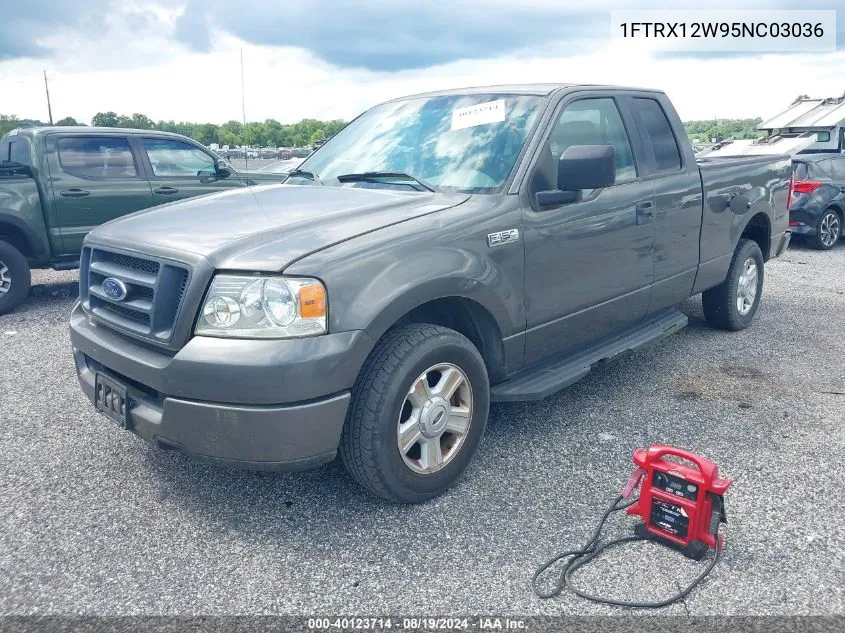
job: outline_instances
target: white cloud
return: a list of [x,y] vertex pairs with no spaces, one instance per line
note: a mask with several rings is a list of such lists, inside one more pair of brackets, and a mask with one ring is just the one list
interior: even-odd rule
[[[55,120],[68,115],[87,122],[96,111],[110,111],[127,114],[141,112],[155,119],[220,122],[241,118],[240,68],[239,49],[244,48],[247,119],[273,118],[288,123],[303,118],[350,118],[373,104],[393,97],[429,90],[473,85],[534,82],[578,82],[619,84],[658,88],[667,91],[684,119],[766,116],[782,110],[799,94],[838,96],[845,87],[845,52],[700,59],[658,58],[611,43],[583,55],[562,58],[529,51],[487,59],[455,62],[422,70],[382,72],[334,67],[302,49],[254,46],[220,33],[214,38],[215,50],[209,53],[192,53],[167,38],[139,32],[134,39],[126,22],[116,25],[104,40],[75,43],[58,35],[53,43],[67,53],[49,62],[20,59],[0,63],[0,113],[47,119],[41,68],[47,67]],[[133,69],[110,63],[111,51],[116,59],[138,54],[154,61]],[[78,72],[80,59],[93,70]]]

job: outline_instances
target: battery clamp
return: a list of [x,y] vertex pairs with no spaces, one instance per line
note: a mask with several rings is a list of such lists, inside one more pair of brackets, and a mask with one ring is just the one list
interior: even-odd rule
[[[684,450],[662,445],[652,445],[646,450],[637,448],[632,457],[637,469],[603,515],[589,540],[582,548],[561,552],[538,569],[532,580],[533,591],[541,598],[551,598],[568,589],[580,597],[596,602],[618,606],[641,608],[662,608],[683,599],[713,570],[725,541],[719,531],[720,523],[728,523],[723,498],[732,480],[719,477],[717,465],[707,459]],[[575,587],[572,582],[573,573],[613,546],[636,541],[652,541],[668,546],[697,561],[703,560],[710,549],[714,550],[712,558],[703,571],[682,591],[661,601],[653,602],[633,602],[591,595]],[[634,534],[601,543],[601,531],[610,515],[622,510],[643,520],[634,527]],[[566,558],[557,582],[550,591],[542,591],[537,581],[551,566]],[[628,499],[639,486],[640,492],[636,499]]]

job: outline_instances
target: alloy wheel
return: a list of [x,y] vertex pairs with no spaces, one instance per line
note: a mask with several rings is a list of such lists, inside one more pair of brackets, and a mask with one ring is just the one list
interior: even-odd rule
[[4,262],[0,261],[0,295],[8,293],[11,287],[12,281],[11,275],[8,266],[6,266]]
[[753,257],[749,257],[744,263],[738,280],[737,297],[737,310],[741,316],[747,315],[751,310],[756,299],[758,283],[758,266],[756,261]]
[[412,471],[421,474],[432,474],[442,469],[454,459],[459,452],[468,433],[473,411],[473,397],[470,383],[465,373],[458,367],[449,363],[440,363],[429,368],[414,380],[404,401],[397,425],[398,448],[404,462]]
[[832,212],[828,212],[822,219],[820,225],[820,231],[819,238],[823,245],[828,248],[832,247],[839,239],[841,227],[839,219],[836,213]]

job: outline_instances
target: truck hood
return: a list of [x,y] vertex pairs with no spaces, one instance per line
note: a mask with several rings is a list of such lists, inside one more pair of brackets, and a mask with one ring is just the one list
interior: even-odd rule
[[238,189],[167,204],[117,219],[93,230],[86,240],[143,252],[148,246],[151,254],[189,252],[206,258],[217,269],[279,271],[294,261],[316,251],[378,229],[460,204],[469,198],[468,194],[411,192],[382,189],[282,184]]

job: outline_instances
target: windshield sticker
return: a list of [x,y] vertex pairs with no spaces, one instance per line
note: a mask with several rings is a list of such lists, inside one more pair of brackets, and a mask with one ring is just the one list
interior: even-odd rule
[[452,117],[451,130],[453,131],[483,125],[505,121],[505,102],[503,98],[495,101],[487,102],[462,108],[455,109],[452,113]]

